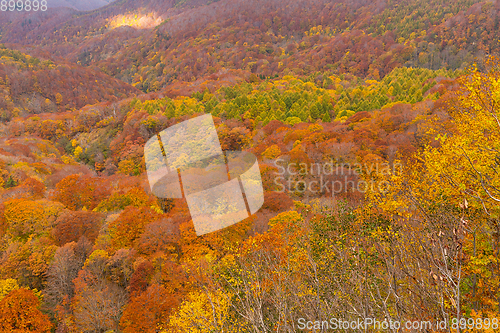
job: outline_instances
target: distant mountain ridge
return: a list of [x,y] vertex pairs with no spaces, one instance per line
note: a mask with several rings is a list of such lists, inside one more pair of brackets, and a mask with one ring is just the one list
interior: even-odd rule
[[72,0],[52,0],[48,2],[49,8],[62,7],[66,7],[74,9],[80,11],[88,11],[100,8],[109,4],[115,0],[88,0],[84,1]]
[[[31,48],[24,51],[37,57],[92,67],[146,92],[162,91],[178,81],[192,82],[226,70],[241,70],[262,78],[278,77],[289,74],[304,77],[328,71],[337,74],[351,74],[359,77],[379,80],[399,66],[424,68],[435,70],[442,68],[452,70],[467,67],[475,57],[479,59],[500,52],[500,1],[458,0],[451,2],[444,0],[296,0],[292,2],[280,0],[121,0],[89,12],[78,12],[68,7],[53,8],[43,13],[0,13],[0,42],[16,49]],[[75,3],[75,0],[59,0],[59,2]]]

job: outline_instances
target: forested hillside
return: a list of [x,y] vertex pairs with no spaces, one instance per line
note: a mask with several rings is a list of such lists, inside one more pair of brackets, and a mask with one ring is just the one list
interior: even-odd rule
[[57,64],[49,60],[42,60],[16,50],[10,49],[0,45],[0,118],[4,121],[16,117],[31,114],[45,113],[63,111],[82,107],[86,105],[106,101],[116,101],[138,92],[135,88],[121,81],[112,78],[98,71],[93,70],[70,64]]
[[[368,318],[394,323],[431,322],[422,332],[498,332],[500,316],[500,123],[499,1],[389,0],[366,1],[196,0],[119,0],[89,12],[57,7],[43,12],[0,12],[0,306],[0,332],[110,333],[169,332],[331,332],[330,320],[354,322]],[[212,114],[222,151],[248,151],[257,157],[265,197],[262,208],[241,223],[198,237],[186,199],[161,199],[152,194],[146,169],[145,144],[164,129],[204,114]],[[411,332],[392,327],[355,327],[352,332]],[[442,320],[448,327],[436,327]]]
[[423,0],[407,2],[389,1],[349,1],[303,0],[290,3],[278,0],[264,1],[223,0],[215,2],[166,0],[162,1],[120,1],[93,12],[79,13],[57,10],[39,14],[4,14],[1,26],[2,42],[18,43],[34,47],[34,52],[43,52],[81,65],[97,67],[106,73],[134,85],[145,92],[158,91],[176,81],[194,81],[198,78],[226,69],[242,69],[263,77],[272,77],[290,74],[305,76],[330,70],[337,74],[348,73],[365,78],[380,79],[400,65],[432,69],[444,68],[454,70],[471,63],[475,58],[498,52],[498,33],[499,7],[497,3],[468,0],[453,1]]

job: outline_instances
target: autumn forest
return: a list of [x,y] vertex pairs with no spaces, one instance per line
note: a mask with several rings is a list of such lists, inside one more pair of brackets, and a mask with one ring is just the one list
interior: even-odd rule
[[[9,9],[9,1],[2,1],[0,15],[0,332],[80,333],[331,332],[500,332],[500,0],[454,0],[118,0],[89,2],[86,12],[64,1],[49,4],[47,11]],[[156,197],[150,188],[145,151],[146,142],[167,128],[206,114],[212,115],[222,151],[247,151],[257,157],[265,202],[258,211],[240,222],[199,237],[186,199]],[[379,321],[379,325],[351,326],[369,320]]]

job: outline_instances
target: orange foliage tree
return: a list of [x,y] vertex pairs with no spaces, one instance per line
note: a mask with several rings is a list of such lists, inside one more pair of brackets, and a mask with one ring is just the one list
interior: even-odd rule
[[161,218],[162,215],[148,207],[143,207],[139,208],[130,206],[124,210],[116,220],[111,223],[109,227],[111,236],[111,246],[115,249],[134,247],[137,240],[145,230],[145,226],[150,223]]
[[50,332],[53,325],[49,320],[48,316],[43,313],[39,310],[40,302],[36,295],[30,290],[22,288],[13,291],[0,301],[0,333],[25,332],[36,332],[41,333]]
[[178,304],[178,299],[171,294],[162,285],[154,284],[147,288],[147,290],[133,297],[132,298],[125,309],[120,321],[120,325],[125,333],[134,333],[138,332],[151,333],[155,333],[165,325],[171,312]]
[[61,180],[56,186],[55,192],[53,198],[62,203],[68,208],[72,210],[78,210],[84,208],[89,209],[93,209],[104,199],[110,195],[110,189],[109,184],[105,179],[86,176],[74,175],[70,175]]
[[47,229],[54,221],[63,207],[60,203],[43,200],[34,201],[25,199],[12,199],[4,203],[2,214],[7,227],[7,233],[11,238],[18,239],[26,239],[32,234],[42,235],[46,233]]

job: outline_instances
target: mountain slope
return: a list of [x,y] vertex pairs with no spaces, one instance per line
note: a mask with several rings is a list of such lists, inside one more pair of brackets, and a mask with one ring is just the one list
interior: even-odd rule
[[11,16],[8,23],[1,23],[2,41],[32,46],[34,54],[44,52],[55,59],[64,59],[87,66],[93,66],[146,92],[160,90],[179,80],[189,82],[228,69],[240,69],[262,77],[271,77],[291,74],[303,76],[318,72],[330,71],[377,79],[384,76],[398,66],[456,69],[465,67],[472,59],[500,51],[498,26],[500,14],[499,2],[494,3],[475,0],[460,0],[452,2],[442,0],[382,1],[352,0],[348,1],[300,0],[289,3],[278,0],[222,0],[215,2],[203,0],[181,1],[170,0],[138,1],[123,0],[88,13],[78,13],[69,9],[57,8],[42,14]]
[[138,90],[125,83],[93,69],[66,63],[55,63],[49,60],[40,59],[18,51],[0,46],[0,120],[5,121],[14,117],[37,113],[63,111],[74,108],[80,108],[88,104],[93,104],[106,101],[114,101],[138,94]]

